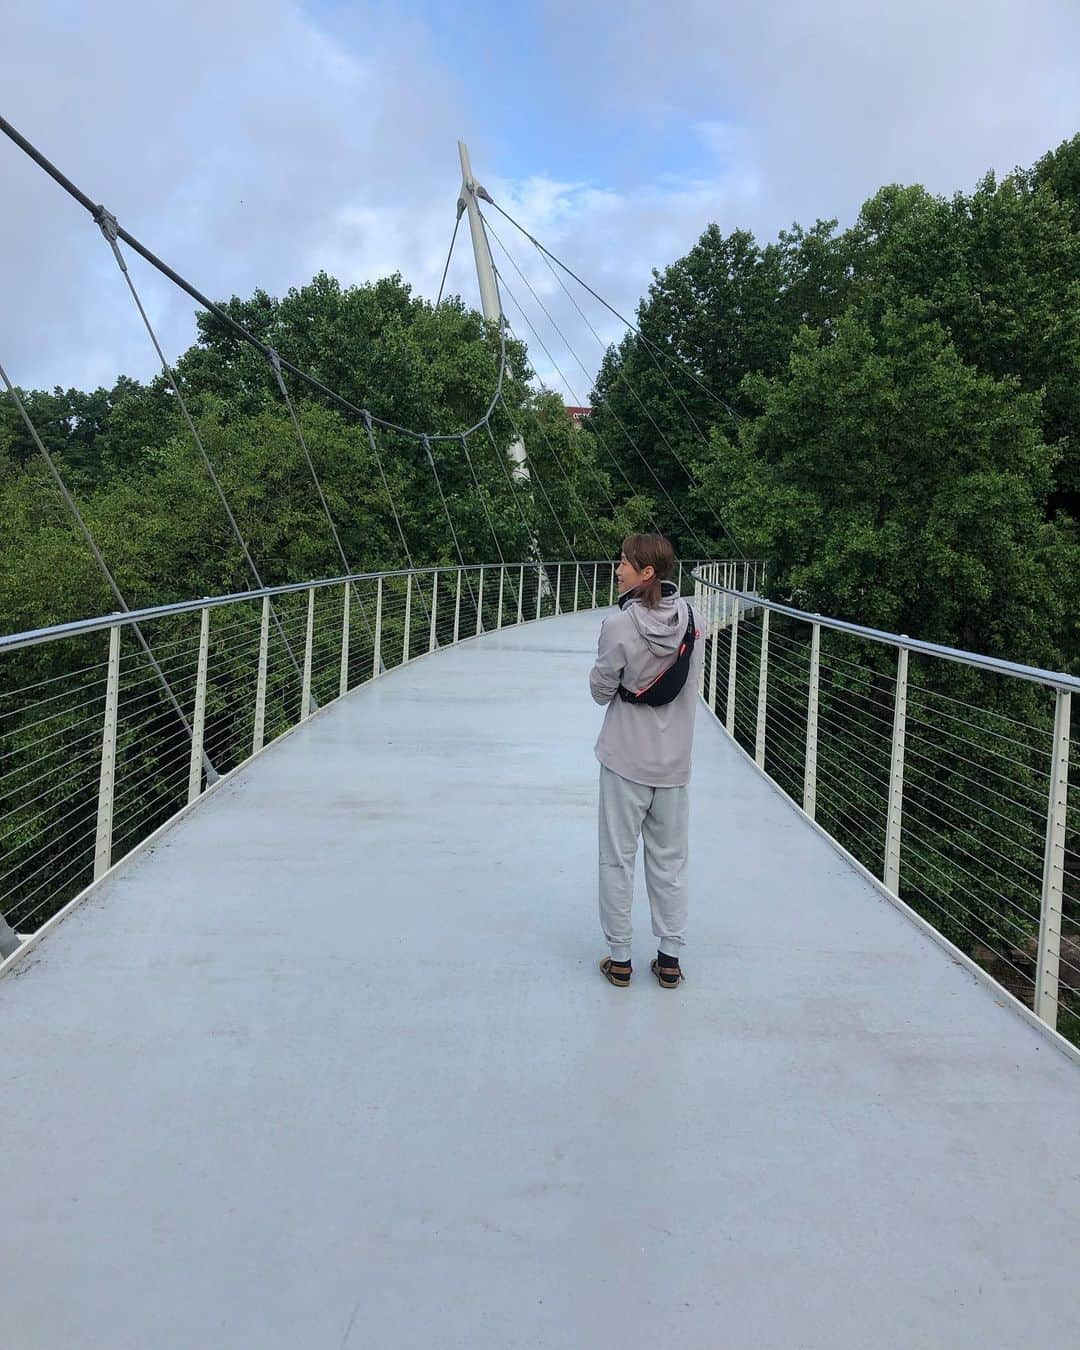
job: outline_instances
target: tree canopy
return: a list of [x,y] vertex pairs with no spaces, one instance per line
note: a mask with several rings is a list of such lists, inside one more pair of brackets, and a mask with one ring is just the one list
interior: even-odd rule
[[[1076,577],[1080,494],[1080,136],[1025,169],[943,199],[918,186],[883,186],[843,232],[833,220],[783,231],[773,243],[710,225],[687,254],[657,273],[637,312],[637,328],[606,354],[593,389],[594,411],[584,430],[573,429],[558,399],[529,387],[524,347],[509,341],[505,396],[486,429],[468,440],[433,442],[437,482],[419,440],[383,429],[373,449],[361,422],[296,379],[289,388],[350,565],[364,569],[418,562],[524,557],[535,537],[548,555],[606,556],[626,531],[658,524],[688,557],[741,550],[770,558],[774,589],[821,611],[1020,659],[1070,667],[1078,660]],[[120,378],[112,389],[29,391],[25,402],[134,604],[247,585],[247,568],[167,381]],[[478,314],[453,297],[435,309],[397,276],[349,288],[323,273],[278,299],[260,291],[223,307],[259,338],[353,403],[396,425],[446,434],[477,422],[495,390],[500,340]],[[212,316],[199,315],[198,340],[176,363],[177,377],[235,515],[267,583],[338,571],[341,561],[268,362]],[[0,609],[8,628],[65,619],[111,604],[9,400],[0,400],[0,497],[9,528],[0,546]],[[535,477],[525,490],[511,487],[506,451],[522,434]]]
[[[847,231],[828,220],[782,232],[775,243],[760,244],[748,232],[708,228],[687,255],[658,272],[637,313],[637,329],[609,351],[597,378],[590,432],[618,454],[635,484],[649,481],[636,446],[688,503],[695,528],[716,534],[715,511],[747,551],[771,558],[776,592],[796,594],[816,611],[1024,660],[1072,667],[1077,660],[1077,517],[1080,499],[1080,136],[1034,165],[946,200],[918,186],[885,186],[870,199]],[[678,533],[679,525],[660,501],[663,523]]]

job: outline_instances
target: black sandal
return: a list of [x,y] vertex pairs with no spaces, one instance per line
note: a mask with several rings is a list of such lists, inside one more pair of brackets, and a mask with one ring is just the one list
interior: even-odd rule
[[612,958],[606,957],[599,962],[599,968],[609,982],[617,987],[628,987],[631,979],[632,967],[631,962],[614,962]]
[[662,987],[669,988],[676,988],[685,978],[679,966],[670,967],[660,965],[658,959],[654,959],[651,963],[650,969]]

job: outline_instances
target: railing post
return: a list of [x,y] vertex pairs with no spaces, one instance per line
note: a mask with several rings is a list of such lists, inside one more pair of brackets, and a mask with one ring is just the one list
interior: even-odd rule
[[574,597],[573,612],[578,612],[579,604],[579,599],[580,563],[575,562],[574,569]]
[[343,697],[348,690],[349,658],[350,605],[350,583],[344,583],[343,603],[341,666],[339,682],[339,697]]
[[483,630],[483,621],[482,610],[485,570],[482,565],[479,570],[479,579],[476,620],[475,634],[480,635]]
[[381,649],[382,633],[383,587],[383,579],[380,575],[377,582],[375,630],[372,677],[375,678],[381,673],[382,667]]
[[412,582],[412,572],[410,571],[407,576],[406,605],[405,609],[402,660],[402,665],[408,662],[410,650],[411,624]]
[[609,586],[609,598],[608,603],[609,607],[613,606],[615,602],[615,568],[614,564],[609,564],[610,573]]
[[715,604],[720,598],[715,590],[710,593],[714,604],[713,621],[711,625],[711,658],[708,701],[710,710],[715,713],[718,676],[718,655],[719,625],[716,621]]
[[557,574],[556,580],[555,603],[555,615],[561,614],[561,580],[562,562],[556,564]]
[[453,631],[453,644],[455,645],[459,642],[460,628],[460,618],[463,568],[459,566],[457,574]]
[[820,625],[814,622],[812,630],[811,663],[809,681],[803,803],[803,809],[813,820],[816,810],[816,795],[819,689],[820,657]]
[[270,596],[264,596],[262,602],[255,710],[253,731],[252,754],[256,753],[263,747],[265,730],[265,714],[269,634],[270,606]]
[[760,660],[755,745],[755,761],[760,769],[765,769],[765,754],[767,709],[769,629],[770,611],[766,608],[763,612]]
[[121,635],[121,625],[113,625],[109,631],[109,651],[98,802],[94,874],[95,881],[111,866],[111,855],[115,776],[115,761],[119,687],[119,666]]
[[726,726],[729,734],[734,738],[735,726],[738,639],[739,633],[739,602],[737,597],[733,597],[732,620],[730,630],[729,663],[726,714]]
[[189,768],[188,803],[194,802],[200,794],[202,786],[202,756],[204,739],[210,609],[205,606],[201,611],[200,634],[191,748]]
[[535,618],[539,621],[542,611],[542,606],[543,588],[546,581],[546,573],[541,564],[537,564],[537,589]]
[[308,607],[303,674],[300,720],[305,720],[310,714],[312,675],[312,662],[314,619],[315,591],[313,586],[308,589]]
[[683,572],[683,565],[681,559],[678,564],[677,584],[678,588],[678,592],[681,597],[682,594]]
[[522,624],[523,620],[523,607],[524,567],[522,563],[519,568],[518,596],[517,597],[517,624]]
[[716,566],[712,565],[707,568],[706,575],[708,581],[714,583],[706,589],[706,602],[708,623],[707,634],[711,640],[716,623],[716,618],[719,595],[715,588],[719,583]]
[[1056,699],[1054,733],[1051,766],[1040,912],[1040,922],[1034,1007],[1036,1014],[1053,1029],[1057,1024],[1065,842],[1070,744],[1071,692],[1058,689]]
[[598,575],[598,563],[594,562],[592,588],[592,610],[597,607],[596,599]]
[[503,615],[505,567],[500,563],[499,572],[498,609],[496,629],[500,630],[502,626]]
[[438,569],[433,571],[433,578],[429,634],[429,653],[434,652],[437,646],[436,626],[437,620]]
[[704,598],[705,594],[701,582],[695,579],[694,588],[695,613],[700,624],[702,648],[702,660],[699,668],[698,689],[699,697],[704,697],[705,685],[705,656],[708,640],[708,630],[707,615]]
[[889,787],[889,800],[883,878],[886,888],[899,895],[906,723],[909,650],[901,647],[898,654]]

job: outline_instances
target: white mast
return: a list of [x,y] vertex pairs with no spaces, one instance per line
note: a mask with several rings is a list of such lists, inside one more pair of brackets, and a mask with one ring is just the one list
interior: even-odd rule
[[482,309],[485,319],[490,322],[499,323],[503,316],[490,249],[479,208],[478,199],[491,202],[491,198],[485,189],[477,183],[473,175],[466,145],[459,140],[458,145],[463,178],[462,189],[458,202],[459,216],[462,209],[467,210],[478,278]]
[[[458,212],[467,211],[474,253],[483,315],[487,321],[498,324],[503,322],[503,312],[490,247],[479,208],[479,200],[493,202],[485,188],[477,183],[472,171],[467,146],[459,139],[458,146],[463,178],[461,193],[458,200]],[[529,476],[524,445],[519,437],[509,447],[515,477],[528,480]]]

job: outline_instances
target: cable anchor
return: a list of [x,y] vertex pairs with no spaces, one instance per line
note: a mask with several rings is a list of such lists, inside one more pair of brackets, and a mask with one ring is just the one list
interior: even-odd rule
[[127,267],[126,262],[118,247],[119,225],[116,217],[103,204],[99,204],[94,208],[93,217],[111,248],[122,271],[127,274]]

